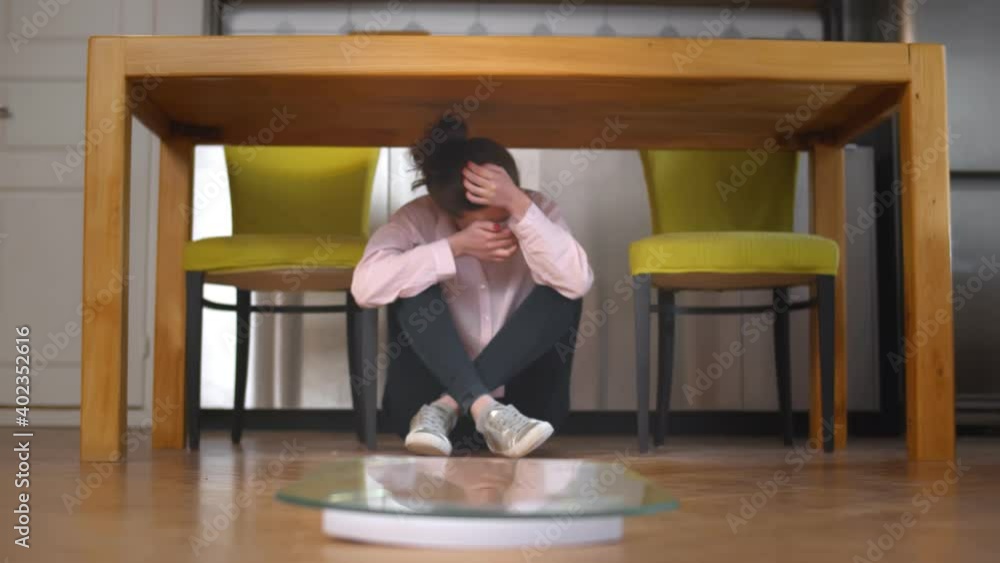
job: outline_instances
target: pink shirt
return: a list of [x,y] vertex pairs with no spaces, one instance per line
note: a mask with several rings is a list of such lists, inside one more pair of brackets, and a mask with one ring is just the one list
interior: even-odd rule
[[[554,201],[539,193],[528,191],[533,203],[519,220],[510,219],[507,224],[519,241],[519,250],[507,261],[483,263],[471,256],[454,257],[446,238],[457,230],[452,219],[427,196],[421,197],[400,208],[369,240],[362,259],[354,271],[351,292],[361,307],[373,307],[387,304],[399,298],[416,295],[436,283],[442,283],[445,297],[465,348],[472,359],[478,355],[537,284],[547,285],[570,299],[582,298],[592,285],[593,275],[585,251],[572,236]],[[414,319],[413,327],[418,330],[424,319]]]

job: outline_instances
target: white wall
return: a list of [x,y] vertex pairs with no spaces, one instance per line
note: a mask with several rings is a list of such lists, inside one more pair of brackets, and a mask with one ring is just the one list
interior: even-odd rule
[[[726,26],[721,36],[732,37],[782,38],[787,37],[817,39],[822,37],[822,20],[816,15],[792,11],[754,10],[751,2],[720,2],[719,8],[683,8],[646,5],[642,6],[604,5],[598,2],[571,1],[509,4],[490,2],[441,3],[399,0],[397,9],[392,2],[303,2],[245,3],[225,14],[223,29],[225,34],[342,34],[349,19],[357,30],[397,31],[409,28],[424,29],[436,35],[467,35],[478,21],[489,35],[574,35],[585,36],[614,34],[622,36],[652,36],[663,35],[693,36],[706,29],[706,23],[721,19],[723,8],[736,13],[733,23]],[[743,12],[738,9],[745,4],[751,6]]]
[[[31,392],[32,406],[32,425],[78,424],[80,396],[80,301],[82,277],[82,211],[83,163],[67,159],[67,152],[83,139],[87,45],[88,36],[102,34],[202,33],[204,8],[201,0],[80,0],[48,3],[49,13],[35,0],[3,0],[0,4],[0,27],[6,42],[0,49],[0,105],[8,105],[14,117],[0,121],[0,236],[0,317],[6,327],[31,324],[34,367]],[[158,142],[138,121],[133,125],[131,192],[131,211],[129,315],[128,403],[132,422],[147,419],[151,400],[152,327],[155,231]],[[13,348],[6,345],[0,352],[0,378],[12,382]],[[13,385],[0,387],[0,408],[13,404]],[[2,425],[14,418],[3,416]]]

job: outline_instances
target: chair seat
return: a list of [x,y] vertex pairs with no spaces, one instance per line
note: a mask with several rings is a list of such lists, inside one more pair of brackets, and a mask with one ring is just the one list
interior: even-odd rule
[[227,237],[214,237],[188,242],[184,247],[183,266],[186,271],[244,271],[292,268],[328,268],[353,269],[361,259],[366,242],[366,238],[337,235],[271,235],[247,234]]
[[774,273],[828,275],[836,274],[839,258],[839,249],[835,241],[820,236],[788,232],[685,232],[656,235],[631,243],[629,256],[632,275],[702,272],[729,273]]

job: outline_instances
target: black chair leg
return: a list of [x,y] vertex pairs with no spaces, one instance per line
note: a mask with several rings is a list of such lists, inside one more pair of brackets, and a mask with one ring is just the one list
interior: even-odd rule
[[358,315],[361,311],[349,291],[346,294],[346,307],[348,363],[353,421],[353,428],[359,442],[364,442],[362,405],[358,393],[360,389],[358,383],[363,377],[360,358],[361,354],[360,347]]
[[671,396],[675,338],[675,322],[676,318],[673,308],[675,297],[674,291],[664,290],[658,290],[658,376],[657,391],[656,424],[654,428],[654,445],[659,446],[664,443],[669,415]]
[[649,450],[649,390],[650,352],[650,302],[651,298],[650,275],[633,276],[635,317],[635,355],[637,410],[637,424],[640,454]]
[[819,325],[819,344],[821,379],[822,427],[823,447],[825,452],[829,453],[834,451],[834,395],[835,351],[835,325],[836,321],[835,296],[835,276],[817,276],[817,289]]
[[244,423],[245,403],[248,376],[251,329],[250,319],[251,294],[249,290],[238,289],[236,307],[237,318],[236,343],[236,376],[233,413],[233,422],[231,438],[233,444],[240,444]]
[[783,439],[786,446],[793,446],[794,424],[791,400],[790,336],[789,307],[789,301],[787,288],[775,288],[773,292],[773,306],[776,317],[774,335],[774,353],[779,407],[783,424]]
[[359,441],[370,450],[376,449],[377,379],[377,309],[362,309],[358,307],[349,291],[347,297],[348,341],[348,355],[354,428]]
[[197,271],[186,272],[186,327],[185,390],[186,426],[188,447],[192,450],[198,450],[200,445],[200,425],[199,421],[201,404],[200,399],[201,376],[202,304],[204,273]]
[[361,436],[358,430],[357,404],[354,395],[354,378],[358,377],[358,371],[356,366],[358,353],[356,349],[355,326],[354,317],[358,309],[352,296],[348,290],[345,297],[346,313],[346,325],[347,345],[348,367],[349,379],[351,386],[351,390],[352,412],[354,416],[354,426],[355,432],[359,440],[361,440]]
[[362,309],[359,314],[361,329],[359,334],[362,368],[361,390],[364,425],[363,423],[364,441],[367,449],[371,451],[376,450],[377,416],[377,351],[378,329],[378,309],[374,308]]

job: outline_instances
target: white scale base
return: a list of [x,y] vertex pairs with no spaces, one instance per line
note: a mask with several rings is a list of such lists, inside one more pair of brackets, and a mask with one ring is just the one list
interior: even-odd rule
[[407,514],[391,514],[332,509],[324,509],[322,517],[323,532],[332,537],[370,543],[400,546],[444,549],[497,548],[517,548],[523,551],[544,550],[550,547],[615,542],[621,540],[624,530],[624,516],[589,517],[484,518],[427,516]]

